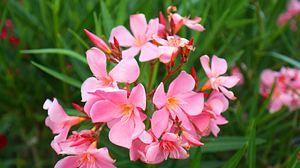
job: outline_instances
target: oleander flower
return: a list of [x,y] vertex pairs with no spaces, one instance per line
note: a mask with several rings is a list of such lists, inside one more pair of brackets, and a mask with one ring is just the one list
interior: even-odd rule
[[200,114],[202,111],[204,102],[204,98],[202,93],[197,93],[193,91],[195,84],[195,82],[192,76],[188,74],[183,70],[174,81],[172,81],[170,85],[167,94],[164,90],[164,85],[165,84],[161,83],[156,90],[153,97],[153,102],[158,110],[153,113],[151,121],[152,130],[155,136],[159,138],[160,136],[167,127],[169,118],[170,116],[174,121],[177,117],[182,123],[183,127],[190,130],[191,125],[188,116],[194,116]]
[[239,78],[235,76],[220,76],[226,73],[227,69],[227,64],[226,60],[213,55],[212,59],[211,66],[209,66],[209,60],[210,62],[209,56],[205,55],[200,57],[200,61],[203,68],[206,74],[209,79],[205,84],[203,88],[206,89],[211,88],[215,90],[220,91],[227,97],[232,100],[236,99],[233,92],[228,90],[227,89],[227,88],[231,88],[236,85],[239,81]]
[[133,37],[130,33],[125,27],[121,26],[115,27],[117,28],[112,29],[109,41],[114,44],[114,39],[115,37],[118,41],[120,46],[125,47],[129,47],[128,49],[123,51],[122,53],[122,57],[125,58],[132,58],[137,55],[140,51],[140,55],[139,60],[142,62],[148,61],[154,59],[155,59],[158,54],[158,49],[156,45],[150,42],[152,39],[153,34],[157,34],[158,30],[159,22],[157,18],[153,19],[150,20],[148,25],[146,19],[146,18],[144,14],[136,14],[130,16],[130,27],[133,34]]

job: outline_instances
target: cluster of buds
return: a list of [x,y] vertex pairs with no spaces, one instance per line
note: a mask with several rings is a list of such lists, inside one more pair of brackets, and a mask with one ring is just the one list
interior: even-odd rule
[[[193,41],[175,35],[183,25],[197,31],[204,31],[203,26],[198,23],[202,18],[197,17],[193,19],[181,16],[175,12],[175,7],[169,7],[167,20],[161,12],[159,18],[151,19],[148,24],[144,14],[130,15],[130,24],[132,35],[124,26],[118,26],[112,29],[108,44],[103,40],[87,30],[85,32],[89,38],[96,46],[86,51],[87,61],[93,76],[85,80],[81,88],[83,106],[72,104],[78,111],[82,112],[82,116],[69,116],[58,103],[56,99],[52,101],[46,100],[43,108],[48,110],[49,115],[45,124],[52,129],[53,133],[57,134],[51,144],[52,148],[59,154],[70,155],[62,159],[55,166],[59,168],[68,167],[114,167],[114,161],[110,156],[106,147],[97,149],[97,144],[100,140],[99,136],[103,127],[107,126],[109,130],[108,137],[113,144],[129,149],[131,161],[140,160],[148,164],[158,164],[170,157],[174,159],[184,159],[189,156],[188,151],[191,146],[204,146],[200,139],[211,134],[217,136],[220,130],[219,125],[227,124],[227,120],[221,114],[227,110],[229,103],[228,99],[235,99],[233,92],[229,90],[239,82],[239,78],[235,76],[226,76],[227,62],[221,58],[213,56],[211,62],[209,56],[205,55],[200,58],[200,62],[208,78],[203,87],[199,86],[199,80],[195,69],[193,67],[191,74],[184,71],[179,72],[182,66],[187,62],[190,52],[194,50]],[[151,65],[149,82],[152,78],[155,64],[163,64],[166,69],[166,74],[158,86],[152,88],[151,81],[146,91],[142,83],[137,82],[140,72],[139,64],[134,57],[139,54],[139,62],[147,62]],[[94,127],[88,130],[74,131],[68,136],[71,127],[83,121],[92,122]],[[110,61],[114,66],[108,73],[106,65]],[[167,87],[165,82],[171,77],[175,78]],[[177,77],[172,77],[177,74]]]
[[273,87],[274,87],[273,93],[271,99],[269,107],[270,112],[275,112],[279,110],[284,106],[288,107],[291,111],[300,108],[300,69],[286,68],[282,67],[280,71],[273,71],[269,69],[264,70],[261,75],[260,89],[260,93],[263,97],[267,97],[269,96],[271,92]]
[[14,45],[18,45],[20,41],[18,37],[14,35],[13,30],[14,32],[14,28],[13,23],[10,19],[7,19],[4,23],[4,25],[1,30],[0,35],[0,40],[3,40],[8,39],[10,44]]
[[297,17],[299,17],[300,11],[300,1],[296,0],[290,0],[288,4],[286,12],[280,15],[277,21],[277,22],[279,26],[283,26],[289,21],[291,21],[291,25],[290,25],[292,30],[296,31],[297,29]]

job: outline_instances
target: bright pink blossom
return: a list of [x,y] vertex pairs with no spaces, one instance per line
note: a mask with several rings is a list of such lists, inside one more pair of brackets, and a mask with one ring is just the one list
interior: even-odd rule
[[88,151],[78,154],[79,155],[68,156],[62,159],[56,163],[55,168],[79,168],[77,167],[84,168],[114,168],[116,167],[112,164],[115,162],[109,155],[108,149],[106,148],[102,148],[98,149],[94,148],[90,148]]
[[93,96],[90,92],[94,92],[99,89],[107,87],[117,87],[117,83],[130,83],[134,82],[138,78],[139,74],[140,73],[138,64],[135,59],[131,58],[132,59],[124,59],[119,62],[109,73],[107,73],[106,66],[107,62],[106,59],[106,55],[100,50],[96,48],[91,48],[93,49],[90,49],[86,52],[87,58],[88,63],[90,68],[93,73],[94,77],[89,78],[82,84],[81,89],[82,97],[82,101],[86,101],[92,98]]
[[230,99],[236,99],[233,92],[232,91],[228,91],[227,88],[231,88],[236,85],[239,81],[239,78],[235,76],[220,76],[226,73],[227,69],[227,64],[226,60],[213,55],[212,59],[211,66],[209,66],[209,62],[210,60],[208,56],[204,55],[205,56],[201,56],[200,61],[203,68],[205,72],[209,79],[204,86],[204,89],[211,88],[215,90],[220,91],[227,97]]
[[146,150],[146,158],[148,163],[155,164],[159,163],[165,160],[167,160],[168,157],[175,159],[186,159],[189,155],[186,150],[182,146],[180,138],[175,134],[171,133],[167,133],[163,134],[161,139],[160,141],[156,141],[149,145]]
[[218,126],[218,125],[222,125],[227,123],[227,121],[222,115],[221,117],[221,113],[227,110],[229,103],[222,93],[215,91],[213,91],[205,104],[204,108],[202,113],[196,116],[191,116],[191,120],[197,129],[200,135],[202,136],[206,136],[210,134],[212,132],[214,136],[217,136],[220,130]]
[[183,17],[177,13],[175,13],[170,15],[171,17],[169,19],[174,21],[175,27],[175,32],[173,33],[177,33],[183,25],[184,25],[190,28],[191,29],[201,32],[205,30],[205,28],[200,24],[199,23],[202,19],[200,17],[196,17],[192,19],[186,18],[188,17]]
[[288,4],[287,11],[279,16],[278,21],[277,19],[277,23],[279,26],[283,26],[290,20],[292,21],[291,26],[292,30],[294,30],[294,32],[297,28],[296,21],[294,20],[294,16],[295,17],[300,14],[300,1],[296,0],[290,0]]
[[153,34],[157,34],[158,30],[159,22],[157,18],[155,19],[151,19],[148,25],[146,19],[146,18],[144,14],[136,14],[130,16],[130,25],[133,36],[130,33],[125,27],[121,26],[119,26],[113,29],[111,33],[109,41],[114,44],[114,39],[115,37],[118,41],[120,46],[125,47],[129,47],[128,49],[122,52],[122,57],[125,58],[132,58],[138,54],[140,51],[141,53],[139,59],[142,62],[148,61],[157,58],[158,53],[158,49],[156,45],[150,42],[152,39]]
[[244,78],[243,74],[242,74],[240,69],[236,66],[235,65],[232,69],[232,76],[237,76],[239,79],[239,83],[238,81],[237,85],[243,85],[244,83]]
[[65,140],[54,142],[52,142],[52,144],[56,143],[55,145],[51,145],[56,147],[56,151],[60,151],[57,153],[62,154],[69,154],[69,155],[82,153],[86,151],[90,146],[90,145],[96,141],[95,136],[96,138],[96,135],[94,131],[90,130],[83,130],[79,132],[73,131],[71,136],[70,136]]
[[155,135],[158,139],[167,127],[169,118],[170,116],[174,121],[177,117],[182,123],[183,127],[190,130],[191,124],[187,116],[194,116],[200,114],[202,111],[204,102],[204,98],[202,93],[197,93],[192,91],[195,85],[195,82],[192,76],[188,74],[183,70],[174,81],[170,85],[167,94],[164,90],[164,85],[165,84],[161,83],[156,90],[153,97],[153,102],[158,110],[154,112],[151,121],[152,130]]
[[128,98],[127,97],[127,91],[118,89],[113,90],[106,92],[100,93],[105,99],[96,102],[92,107],[90,113],[93,122],[107,122],[110,128],[109,137],[110,141],[115,144],[123,147],[130,148],[131,146],[132,140],[136,139],[140,135],[141,135],[145,128],[143,121],[145,117],[143,113],[139,110],[145,110],[146,106],[146,95],[145,90],[142,84],[138,84],[137,86],[133,88]]

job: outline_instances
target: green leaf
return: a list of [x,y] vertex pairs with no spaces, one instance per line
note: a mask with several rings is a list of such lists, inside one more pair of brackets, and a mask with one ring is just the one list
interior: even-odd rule
[[83,63],[87,64],[86,58],[81,55],[73,51],[67,49],[53,48],[46,48],[44,49],[38,49],[26,50],[22,50],[21,53],[26,54],[59,54],[69,56],[71,58],[73,58],[77,60],[82,62]]
[[[203,142],[206,144],[202,147],[202,152],[205,153],[211,153],[215,152],[228,151],[240,149],[246,144],[248,140],[244,137],[233,136],[229,136],[227,137],[209,138],[203,138]],[[261,144],[265,142],[266,141],[260,138],[257,138],[255,144],[257,145]]]
[[249,168],[255,168],[256,166],[256,122],[254,118],[250,123],[249,125],[249,129],[248,132],[249,130],[248,141],[248,160]]
[[270,55],[281,60],[286,62],[298,68],[300,68],[300,62],[289,57],[276,52],[271,52]]
[[242,158],[242,157],[245,153],[247,148],[247,145],[244,145],[238,152],[225,163],[222,168],[234,168],[238,166],[238,164]]
[[108,37],[114,25],[113,20],[109,11],[107,8],[107,7],[104,1],[101,1],[101,14],[103,23],[102,27],[103,25],[106,37]]
[[42,70],[43,71],[60,80],[69,84],[78,88],[82,87],[81,86],[81,82],[77,80],[65,75],[51,69],[37,63],[32,61],[31,63],[35,66]]

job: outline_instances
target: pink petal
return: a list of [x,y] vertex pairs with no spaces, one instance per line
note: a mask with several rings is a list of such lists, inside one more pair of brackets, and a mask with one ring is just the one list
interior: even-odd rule
[[184,100],[185,103],[179,106],[189,115],[193,115],[192,116],[200,114],[202,112],[204,105],[204,97],[202,93],[198,93],[192,92],[188,94],[187,93],[184,97],[180,97]]
[[159,57],[161,62],[165,63],[165,64],[170,62],[173,54],[177,52],[178,48],[174,47],[166,46],[160,46],[158,47],[159,51]]
[[223,74],[226,73],[227,69],[227,64],[226,60],[218,57],[214,55],[213,55],[212,59],[211,68],[212,73],[214,76],[218,76]]
[[49,118],[53,121],[58,122],[56,123],[63,122],[69,118],[69,117],[66,113],[62,107],[58,102],[56,98],[54,98],[52,103],[50,107],[50,100],[46,100],[47,106],[49,106],[48,111]]
[[108,149],[105,146],[104,148],[96,149],[95,149],[90,152],[95,158],[98,165],[98,166],[105,168],[115,168],[115,166],[113,164],[115,161],[110,157]]
[[189,156],[185,149],[183,147],[179,146],[177,146],[176,150],[170,152],[170,158],[177,159],[185,159]]
[[213,91],[210,96],[208,100],[207,101],[207,102],[215,113],[219,115],[223,112],[228,109],[229,103],[227,99],[226,99],[222,93],[215,91]]
[[191,29],[201,32],[205,30],[205,29],[202,25],[197,23],[196,21],[192,20],[187,20],[185,23],[185,25]]
[[129,47],[133,45],[135,40],[135,39],[125,27],[121,26],[116,26],[118,27],[113,28],[111,32],[111,34],[109,40],[110,43],[114,43],[114,37],[116,38],[120,46],[127,47]]
[[141,135],[139,137],[140,140],[144,143],[148,144],[152,142],[153,140],[152,136],[146,131],[143,131]]
[[146,33],[146,35],[148,38],[148,40],[152,39],[153,35],[157,34],[158,32],[159,26],[159,22],[158,18],[154,18],[156,19],[151,19],[149,22],[148,29]]
[[138,107],[142,108],[144,111],[146,107],[146,95],[144,87],[142,84],[139,84],[133,88],[130,94],[129,98],[129,102],[133,104]]
[[139,53],[140,49],[141,48],[135,47],[131,47],[127,49],[122,51],[122,58],[125,59],[129,59],[133,58]]
[[132,83],[137,80],[138,76],[139,76],[140,72],[138,64],[135,59],[123,59],[111,70],[109,74],[115,81],[123,83]]
[[81,94],[82,100],[80,101],[85,102],[86,102],[91,99],[95,97],[95,95],[89,93],[92,92],[93,92],[102,87],[102,85],[101,81],[98,80],[94,77],[90,77],[86,79],[81,86]]
[[132,140],[132,136],[134,128],[133,122],[127,122],[123,123],[121,121],[112,126],[112,127],[109,133],[109,138],[111,142],[119,146],[124,147],[129,149],[131,146]]
[[88,64],[92,72],[96,78],[100,79],[102,77],[107,75],[106,68],[106,55],[100,50],[96,48],[91,48],[93,49],[90,49],[86,52]]
[[148,159],[150,163],[159,163],[163,161],[164,159],[163,154],[162,156],[162,151],[160,151],[159,144],[160,143],[153,143],[155,144],[151,144],[147,150],[146,155],[147,161]]
[[194,123],[198,130],[202,131],[201,132],[205,131],[208,127],[210,122],[210,117],[206,112],[205,114],[201,114],[192,118],[193,123]]
[[164,90],[164,84],[161,82],[159,86],[157,88],[154,94],[153,98],[153,102],[158,109],[159,109],[165,105],[166,103],[166,94]]
[[184,71],[182,71],[171,83],[169,87],[169,89],[167,95],[170,96],[174,96],[178,94],[186,93],[187,92],[192,91],[195,85],[195,81],[192,76],[187,73]]
[[134,124],[134,130],[132,135],[132,139],[135,139],[140,136],[143,132],[144,130],[145,132],[145,125],[141,119],[137,117],[136,118],[135,116],[134,121],[135,126]]
[[200,57],[200,61],[203,68],[205,72],[208,77],[212,77],[212,73],[209,65],[209,60],[210,60],[208,56],[206,55],[204,55]]
[[159,57],[159,51],[157,46],[152,43],[148,42],[147,43],[143,45],[141,49],[141,53],[139,59],[142,63],[143,62],[149,61],[155,59]]
[[215,137],[219,135],[218,134],[220,130],[220,129],[216,123],[211,123],[210,128],[211,126],[211,130],[213,134]]
[[151,121],[151,129],[153,133],[156,137],[157,138],[159,138],[163,132],[167,129],[168,125],[169,117],[169,112],[164,108],[159,110],[158,110],[153,113]]
[[187,140],[189,144],[196,146],[203,146],[204,144],[190,134],[184,131],[183,130],[182,134],[186,140]]
[[161,139],[164,140],[173,142],[177,142],[178,140],[178,139],[177,135],[176,135],[172,133],[167,133],[163,135]]
[[178,116],[179,121],[183,122],[182,123],[182,125],[185,129],[190,130],[192,126],[190,121],[186,114],[179,108],[175,111],[177,118]]
[[62,150],[59,144],[60,142],[65,141],[68,135],[68,134],[70,127],[65,127],[59,134],[55,136],[51,143],[51,146],[56,153],[59,154],[61,151]]
[[123,104],[127,102],[127,91],[122,89],[114,88],[103,88],[105,89],[97,90],[95,94],[96,95],[102,98],[103,99],[105,99],[114,103],[115,104]]
[[134,14],[136,15],[131,15],[130,18],[130,27],[133,34],[136,38],[140,37],[145,36],[145,35],[147,28],[148,25],[147,24],[146,18],[144,14]]
[[78,156],[68,156],[58,161],[54,167],[55,168],[77,168],[79,166],[78,162],[79,164],[80,157]]
[[232,100],[235,100],[237,98],[235,97],[233,92],[228,90],[224,87],[221,86],[219,87],[223,94],[227,97]]
[[228,88],[232,88],[233,86],[237,85],[237,84],[240,80],[240,78],[236,76],[221,76],[219,77],[221,84],[222,85]]
[[84,113],[85,111],[88,115],[89,117],[90,115],[90,111],[95,102],[100,101],[98,100],[102,100],[102,99],[98,97],[93,97],[95,98],[89,99],[90,100],[86,102],[84,106]]
[[90,115],[93,123],[100,122],[108,122],[114,119],[114,117],[119,111],[119,110],[118,106],[117,106],[111,102],[106,100],[99,100],[101,101],[97,101],[92,107],[90,111]]

